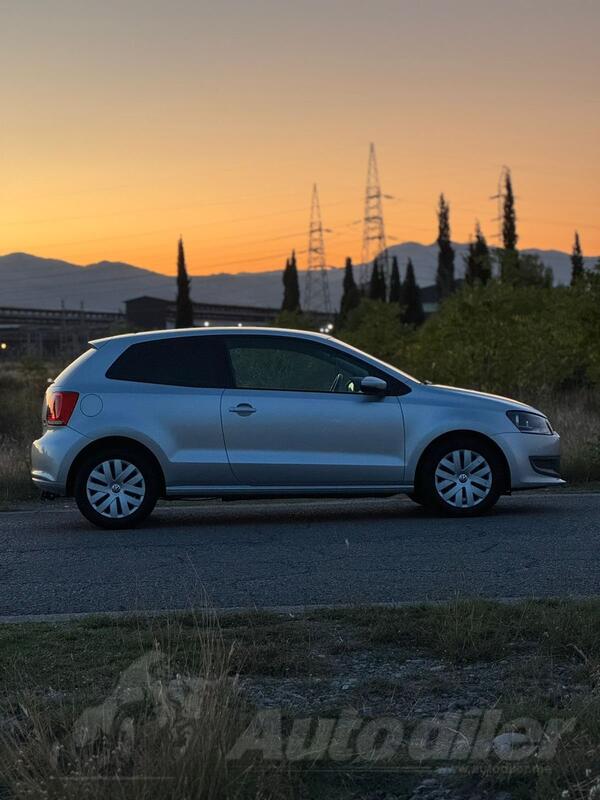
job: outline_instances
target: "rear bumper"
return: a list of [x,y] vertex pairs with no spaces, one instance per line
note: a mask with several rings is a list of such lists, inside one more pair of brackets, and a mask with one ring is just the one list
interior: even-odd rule
[[511,489],[521,489],[564,485],[565,481],[560,478],[559,470],[560,466],[560,436],[555,433],[551,435],[541,435],[521,433],[516,431],[495,436],[494,438],[503,451],[508,461],[511,475]]
[[67,426],[64,427],[48,428],[41,437],[32,443],[31,452],[31,477],[34,485],[42,491],[46,491],[58,495],[66,494],[68,473],[75,457],[90,439]]

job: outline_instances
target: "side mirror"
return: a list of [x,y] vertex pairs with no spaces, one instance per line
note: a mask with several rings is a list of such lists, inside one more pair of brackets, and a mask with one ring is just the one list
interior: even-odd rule
[[360,389],[365,394],[377,395],[384,394],[387,389],[387,383],[385,380],[372,376],[366,376],[360,380]]

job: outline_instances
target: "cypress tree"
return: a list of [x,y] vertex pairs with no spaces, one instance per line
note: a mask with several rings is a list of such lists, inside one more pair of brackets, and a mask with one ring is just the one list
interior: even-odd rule
[[295,251],[292,251],[291,258],[286,261],[286,266],[283,275],[284,294],[281,311],[300,312],[300,297],[296,258]]
[[425,316],[420,294],[420,289],[416,281],[413,265],[411,259],[408,259],[406,274],[401,290],[400,302],[402,307],[401,318],[402,322],[409,325],[418,326],[424,322]]
[[516,227],[516,217],[514,196],[510,171],[506,170],[502,216],[502,243],[503,247],[498,253],[502,281],[515,285],[526,285],[530,279],[524,274],[531,271],[528,264],[524,263],[517,249],[518,237]]
[[377,257],[373,261],[368,293],[369,299],[377,299],[378,291],[378,266]]
[[400,303],[401,285],[397,256],[393,256],[390,281],[389,303]]
[[439,199],[438,212],[438,236],[437,241],[439,250],[438,255],[438,263],[436,279],[438,294],[440,301],[449,296],[455,290],[454,271],[454,261],[455,255],[454,250],[451,244],[451,235],[449,219],[449,206],[442,192]]
[[379,271],[378,269],[379,277],[379,299],[383,302],[385,302],[387,298],[387,289],[385,276],[384,269],[384,262],[378,260],[379,264]]
[[476,232],[475,251],[479,269],[479,278],[484,285],[488,283],[492,277],[492,257],[487,242],[478,222],[476,225]]
[[584,260],[578,232],[575,230],[574,241],[571,256],[572,273],[571,280],[571,285],[575,285],[584,275]]
[[518,236],[516,228],[516,217],[514,197],[510,171],[506,171],[505,188],[503,204],[502,238],[504,249],[510,251],[516,251],[517,248]]
[[176,314],[175,327],[180,328],[193,327],[194,321],[193,305],[190,296],[190,280],[187,273],[183,243],[181,236],[178,243],[177,274],[177,283]]
[[361,298],[361,293],[354,279],[352,261],[349,256],[345,262],[345,267],[343,283],[343,292],[341,300],[340,309],[337,324],[341,327],[346,320],[350,312],[360,304]]
[[479,278],[478,269],[475,252],[475,244],[471,239],[468,244],[468,248],[467,253],[463,256],[465,263],[465,282],[471,286],[476,284]]
[[377,300],[385,302],[386,296],[386,291],[385,280],[382,268],[378,258],[374,258],[373,265],[369,288],[369,298],[373,300]]
[[466,267],[465,272],[465,280],[467,284],[472,285],[478,283],[485,284],[491,279],[492,273],[492,263],[490,251],[478,221],[475,228],[475,241],[470,241],[468,245],[468,251],[464,258]]

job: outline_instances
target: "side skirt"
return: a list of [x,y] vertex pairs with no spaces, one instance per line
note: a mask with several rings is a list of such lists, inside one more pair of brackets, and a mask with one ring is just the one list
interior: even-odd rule
[[247,485],[237,486],[171,486],[166,489],[166,499],[184,498],[219,497],[226,499],[269,498],[291,497],[310,498],[339,497],[367,497],[390,496],[402,493],[412,492],[414,488],[412,484],[404,484],[395,486],[387,485],[357,486],[251,486]]

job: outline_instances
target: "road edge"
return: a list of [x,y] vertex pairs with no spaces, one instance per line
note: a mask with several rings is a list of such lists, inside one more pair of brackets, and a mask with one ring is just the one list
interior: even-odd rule
[[597,595],[568,595],[552,597],[544,596],[487,597],[459,596],[455,598],[435,600],[431,599],[365,603],[290,605],[260,606],[193,607],[183,608],[113,611],[71,612],[67,613],[8,615],[0,616],[0,625],[31,623],[54,624],[97,618],[104,619],[122,619],[151,618],[171,615],[175,616],[195,612],[199,615],[214,614],[224,616],[249,614],[270,613],[293,617],[320,611],[343,610],[361,608],[398,608],[420,606],[444,606],[454,599],[468,601],[481,600],[508,605],[513,605],[528,602],[557,600],[580,601],[599,598]]

